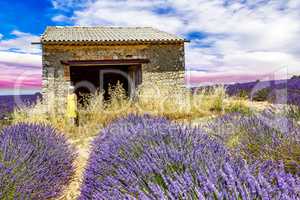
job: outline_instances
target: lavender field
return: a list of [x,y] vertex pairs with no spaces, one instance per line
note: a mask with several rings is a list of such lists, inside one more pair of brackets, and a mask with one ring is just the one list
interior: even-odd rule
[[300,105],[300,77],[296,77],[286,80],[260,81],[245,83],[238,83],[231,85],[226,86],[227,88],[227,94],[231,95],[243,97],[247,97],[253,100],[258,101],[268,101],[273,103],[286,104]]
[[[247,118],[242,117],[239,123],[230,120],[229,116],[223,121],[236,127],[234,131],[227,131],[220,133],[211,126],[208,130],[209,134],[198,128],[185,127],[172,123],[164,118],[157,118],[146,115],[142,116],[131,115],[127,117],[119,119],[104,129],[94,141],[92,145],[92,152],[89,158],[87,168],[84,174],[84,179],[79,200],[96,199],[142,199],[146,200],[161,199],[220,199],[232,200],[263,199],[267,200],[276,199],[299,199],[299,186],[300,182],[299,175],[299,158],[295,155],[299,155],[299,149],[293,147],[299,146],[299,127],[295,127],[291,132],[274,129],[270,127],[260,118],[255,117]],[[245,135],[241,138],[241,144],[231,148],[226,145],[226,139],[221,137],[225,134],[232,137],[240,131],[245,131]],[[287,147],[286,151],[273,152],[272,147]],[[260,145],[261,139],[267,139],[266,145]],[[256,150],[261,150],[262,159],[256,154]],[[250,129],[254,124],[263,129]],[[244,155],[252,156],[256,159],[254,161]],[[277,155],[283,156],[277,159]]]
[[[0,199],[61,199],[72,200],[141,199],[145,200],[182,199],[250,200],[255,199],[267,200],[280,199],[300,199],[300,108],[296,106],[285,106],[290,109],[283,113],[280,105],[275,104],[258,111],[250,105],[257,105],[244,98],[231,97],[225,94],[225,89],[221,87],[207,93],[191,94],[184,93],[151,95],[141,93],[137,101],[132,102],[116,92],[115,98],[107,102],[97,95],[84,107],[78,108],[79,124],[75,125],[65,120],[64,109],[55,109],[48,112],[39,112],[40,105],[15,112],[9,123],[0,130],[0,177],[6,177],[0,181]],[[21,105],[12,96],[1,98],[8,113],[22,105],[32,105],[37,100],[37,95],[21,96]],[[160,110],[161,112],[149,114],[148,110]],[[161,99],[165,100],[162,108]],[[188,100],[193,99],[192,105]]]
[[13,96],[15,95],[0,96],[0,119],[3,119],[4,117],[8,117],[9,115],[14,109],[19,108],[26,106],[34,105],[36,102],[39,97],[40,99],[40,94],[35,94],[31,95],[27,95]]

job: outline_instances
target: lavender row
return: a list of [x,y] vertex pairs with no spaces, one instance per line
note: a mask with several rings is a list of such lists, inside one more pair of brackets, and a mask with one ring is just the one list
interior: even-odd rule
[[45,125],[23,124],[18,124],[3,129],[0,133],[0,199],[14,199],[31,200],[52,199],[60,196],[65,186],[68,184],[72,177],[74,172],[73,162],[75,158],[74,150],[68,143],[61,133],[59,133],[54,129]]
[[204,128],[211,134],[219,138],[230,147],[231,151],[247,160],[250,163],[261,162],[269,160],[281,160],[283,163],[286,171],[296,175],[300,177],[300,129],[299,125],[295,119],[289,117],[289,113],[277,113],[272,109],[268,109],[261,113],[255,113],[249,116],[244,116],[240,114],[228,114],[209,122]]
[[89,159],[82,186],[80,200],[97,199],[194,199],[299,199],[299,187],[300,181],[298,177],[286,172],[282,162],[267,161],[248,165],[246,161],[232,153],[225,146],[222,141],[213,136],[209,136],[202,129],[185,127],[172,123],[165,119],[147,116],[140,117],[132,115],[113,123],[102,131],[93,143],[92,152]]
[[265,81],[259,82],[261,81],[246,83],[239,83],[231,85],[226,86],[226,90],[229,95],[242,96],[251,98],[253,100],[266,101],[270,101],[274,103],[289,104],[298,105],[300,106],[300,77],[296,77],[291,79],[286,80],[270,81]]

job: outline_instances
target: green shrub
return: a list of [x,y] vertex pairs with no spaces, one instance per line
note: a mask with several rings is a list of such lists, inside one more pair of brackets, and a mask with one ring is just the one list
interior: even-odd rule
[[246,115],[250,115],[252,113],[250,108],[245,102],[245,101],[238,100],[236,101],[230,101],[228,105],[225,106],[225,112],[228,113],[240,113]]
[[252,95],[252,100],[257,101],[267,101],[268,99],[268,97],[271,91],[270,88],[264,88],[256,92]]
[[240,90],[238,93],[237,97],[245,99],[248,99],[249,97],[249,92],[245,90]]
[[219,86],[221,87],[216,87],[212,90],[213,92],[214,93],[210,95],[211,97],[211,103],[210,110],[213,111],[217,112],[221,112],[223,111],[224,101],[225,97],[226,99],[226,92],[224,88],[225,87]]

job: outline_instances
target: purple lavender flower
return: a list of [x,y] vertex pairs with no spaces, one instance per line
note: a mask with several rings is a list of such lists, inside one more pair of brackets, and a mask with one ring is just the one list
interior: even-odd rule
[[[263,165],[259,164],[248,166],[245,161],[232,155],[226,148],[221,141],[209,136],[200,129],[185,127],[175,124],[163,118],[130,115],[126,118],[119,119],[104,129],[93,143],[92,150],[85,173],[79,200],[97,199],[197,199],[268,199],[274,199],[285,195],[292,199],[299,199],[299,179],[286,173],[276,162],[269,162]],[[291,187],[287,187],[290,183],[295,184]]]
[[262,113],[249,116],[243,116],[239,114],[231,114],[220,117],[209,123],[205,128],[208,132],[216,137],[221,138],[225,143],[231,147],[232,151],[246,159],[247,159],[248,163],[254,163],[257,161],[263,162],[269,160],[283,161],[287,171],[300,176],[300,159],[299,155],[300,149],[300,127],[295,121],[285,116],[276,114],[271,110],[267,110]]
[[2,119],[6,117],[9,117],[12,112],[16,109],[17,109],[29,106],[35,105],[38,99],[41,99],[41,96],[38,92],[37,94],[31,95],[16,95],[0,96],[0,119]]
[[74,172],[73,162],[75,158],[75,155],[73,150],[61,133],[59,133],[54,129],[46,125],[39,125],[22,123],[20,124],[11,126],[3,129],[0,134],[0,199],[35,199],[39,200],[44,199],[51,199],[60,195],[65,185],[67,185],[71,179]]
[[259,81],[246,83],[239,83],[226,86],[226,92],[230,95],[238,96],[249,97],[254,100],[271,101],[272,103],[287,104],[291,104],[295,105],[300,106],[300,77],[296,77],[286,80]]

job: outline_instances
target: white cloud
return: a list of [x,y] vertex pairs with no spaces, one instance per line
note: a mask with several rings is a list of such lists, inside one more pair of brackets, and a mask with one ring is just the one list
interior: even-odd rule
[[10,33],[16,37],[12,39],[2,40],[0,39],[0,82],[1,87],[9,87],[13,86],[16,81],[21,78],[27,81],[23,82],[22,81],[22,85],[27,87],[32,86],[38,87],[40,82],[41,73],[42,59],[40,53],[40,49],[36,46],[32,46],[30,42],[38,41],[39,37],[31,34],[22,32],[17,30],[15,30]]
[[0,33],[0,40],[3,36],[4,35]]
[[[262,73],[275,71],[283,66],[287,66],[290,72],[300,74],[300,12],[300,0],[272,0],[266,1],[260,0],[246,1],[246,3],[241,3],[244,1],[224,0],[159,0],[155,1],[149,0],[95,0],[84,4],[80,1],[81,8],[76,10],[71,18],[76,25],[105,25],[128,26],[152,26],[167,31],[184,36],[192,32],[199,32],[206,33],[207,37],[201,40],[195,40],[187,47],[186,56],[186,61],[188,68],[197,69],[205,73],[221,73],[225,74],[240,73]],[[75,0],[69,0],[63,6],[71,6],[70,2]],[[62,1],[59,5],[63,5]]]
[[25,67],[37,68],[41,68],[42,64],[42,60],[41,55],[32,54],[26,53],[21,53],[4,51],[0,51],[0,63],[4,64],[8,66]]
[[53,0],[51,1],[53,8],[64,11],[67,11],[77,9],[83,8],[87,6],[87,4],[88,4],[94,1],[92,0]]
[[226,55],[223,60],[224,62],[224,69],[225,71],[229,65],[231,67],[231,71],[241,73],[249,73],[254,74],[252,73],[264,74],[276,72],[283,68],[287,68],[290,73],[299,73],[300,59],[297,58],[290,54],[285,53],[281,52],[261,52],[255,51],[257,52],[243,52],[237,53],[230,55]]
[[177,32],[183,25],[183,21],[177,17],[170,15],[165,15],[162,19],[162,17],[153,12],[153,9],[162,5],[160,1],[114,1],[105,0],[101,1],[96,1],[95,3],[91,4],[85,9],[80,11],[76,11],[73,19],[76,25],[107,25],[130,26],[150,26],[172,32]]
[[39,87],[42,73],[41,67],[42,63],[41,55],[32,54],[26,53],[27,54],[21,53],[4,51],[0,51],[0,71],[1,69],[0,78],[0,87],[13,87],[19,84],[25,87]]
[[23,53],[32,53],[37,54],[41,52],[40,48],[36,45],[32,45],[31,42],[36,42],[40,40],[39,36],[34,35],[27,33],[22,32],[17,30],[15,30],[11,32],[12,33],[10,34],[15,36],[15,38],[3,40],[0,40],[0,50],[3,51],[11,51]]
[[57,16],[52,17],[52,21],[57,22],[59,22],[70,21],[70,20],[67,16],[59,14],[60,15],[55,15]]
[[89,0],[52,0],[52,5],[55,9],[66,10],[73,8],[78,8],[83,7],[87,2],[88,4]]

